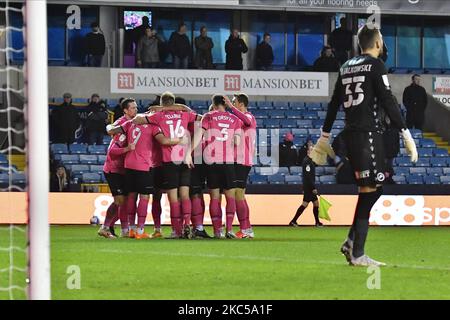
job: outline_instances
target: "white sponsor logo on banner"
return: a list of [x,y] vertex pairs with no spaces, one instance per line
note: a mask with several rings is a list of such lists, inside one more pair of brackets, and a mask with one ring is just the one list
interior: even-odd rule
[[111,69],[111,93],[157,94],[168,90],[178,94],[212,94],[216,92],[230,92],[243,91],[250,95],[295,96],[314,96],[329,97],[329,73],[297,72],[270,72],[236,71],[177,70],[163,69]]

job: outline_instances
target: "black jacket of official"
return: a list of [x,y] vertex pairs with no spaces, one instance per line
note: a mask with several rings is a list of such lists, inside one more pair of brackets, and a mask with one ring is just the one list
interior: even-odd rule
[[427,94],[425,89],[421,86],[415,84],[411,84],[411,85],[405,88],[403,95],[403,104],[405,105],[407,112],[406,120],[408,128],[412,128],[414,126],[420,129],[423,125],[425,116],[425,110],[427,106]]
[[85,39],[86,43],[86,54],[93,55],[103,56],[105,53],[105,48],[106,48],[104,35],[100,33],[96,33],[92,32],[88,34],[87,34]]
[[191,46],[189,40],[189,39],[186,34],[180,34],[180,33],[176,31],[171,34],[171,36],[169,40],[169,44],[170,50],[173,56],[175,56],[181,59],[191,56]]
[[235,38],[231,35],[225,44],[226,58],[226,69],[231,70],[243,70],[243,63],[242,54],[247,52],[248,48],[244,40],[239,37]]
[[334,57],[330,57],[322,56],[317,59],[314,63],[314,71],[319,72],[338,72],[340,67],[340,64],[338,60]]
[[214,46],[212,39],[209,37],[199,35],[201,36],[196,37],[195,40],[196,55],[195,56],[195,64],[197,68],[206,69],[213,69],[212,49]]
[[256,67],[257,69],[270,68],[272,65],[274,60],[274,56],[272,46],[264,41],[263,41],[257,46],[256,53]]
[[75,107],[70,103],[62,103],[61,105],[54,108],[51,113],[51,123],[53,127],[54,136],[54,143],[66,143],[70,144],[74,142],[75,138],[75,132],[78,127],[80,123],[80,119],[79,114]]

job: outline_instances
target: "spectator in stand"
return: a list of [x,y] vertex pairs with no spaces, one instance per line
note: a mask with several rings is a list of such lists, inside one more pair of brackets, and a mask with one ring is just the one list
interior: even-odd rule
[[341,27],[336,29],[330,34],[329,45],[333,48],[336,57],[342,66],[349,58],[352,50],[353,44],[353,33],[347,29],[347,18],[341,18],[340,23]]
[[137,59],[137,63],[138,67],[147,68],[159,68],[160,62],[159,45],[161,41],[157,36],[155,31],[150,27],[145,28],[145,34],[139,41],[137,47],[136,53]]
[[173,67],[176,69],[188,69],[189,59],[191,55],[191,46],[188,38],[186,34],[187,29],[186,24],[182,23],[179,26],[177,31],[172,33],[169,41],[169,45],[173,58]]
[[88,66],[93,67],[100,67],[102,64],[102,60],[105,53],[106,44],[105,43],[105,38],[100,29],[98,22],[93,22],[91,25],[92,31],[86,35],[86,46],[87,62]]
[[50,192],[70,192],[70,179],[65,167],[62,165],[57,165],[56,168],[55,173],[54,171],[51,175],[50,182]]
[[423,131],[423,127],[425,120],[425,111],[427,106],[428,100],[426,90],[420,85],[421,81],[420,75],[416,74],[412,78],[412,84],[405,88],[403,95],[403,103],[405,106],[407,111],[406,116],[406,124],[409,129],[415,128]]
[[195,47],[196,49],[195,64],[198,69],[213,69],[212,50],[214,46],[213,42],[211,38],[207,36],[207,29],[204,25],[200,29],[200,35],[195,38]]
[[126,98],[121,97],[119,100],[118,104],[115,107],[113,111],[114,113],[114,122],[118,120],[118,119],[124,115],[123,112],[121,105],[122,101]]
[[298,158],[298,154],[296,146],[294,144],[294,138],[293,134],[289,132],[285,135],[284,140],[279,146],[279,166],[282,167],[291,167],[296,165],[297,163]]
[[338,60],[334,57],[332,49],[330,46],[324,46],[321,52],[321,56],[314,62],[314,71],[319,72],[338,72],[340,68],[340,64]]
[[105,102],[101,100],[99,94],[93,94],[90,103],[87,108],[88,114],[86,121],[86,131],[88,138],[88,144],[92,145],[95,144],[99,145],[103,144],[103,137],[105,134],[105,127],[107,123],[108,116]]
[[142,24],[132,30],[132,37],[135,47],[139,46],[138,45],[139,40],[144,36],[147,28],[151,28],[149,17],[145,16],[143,16],[142,19]]
[[243,65],[242,54],[248,53],[248,48],[244,40],[240,38],[238,29],[233,29],[231,34],[229,38],[225,44],[226,58],[226,70],[243,70]]
[[271,37],[269,33],[265,33],[263,37],[263,41],[259,44],[258,45],[256,49],[256,69],[259,70],[263,70],[268,71],[272,70],[272,65],[274,60],[274,56],[272,47],[270,44]]
[[56,143],[61,143],[70,144],[75,141],[75,132],[79,126],[80,120],[79,114],[75,108],[72,103],[72,95],[69,93],[65,93],[63,96],[64,102],[59,106],[54,108],[51,114],[51,123],[53,127],[53,131],[55,136],[53,142]]

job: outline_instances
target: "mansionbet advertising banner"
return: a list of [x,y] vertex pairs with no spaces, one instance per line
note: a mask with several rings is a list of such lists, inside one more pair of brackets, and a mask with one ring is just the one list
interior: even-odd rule
[[450,107],[450,77],[434,77],[433,80],[433,95],[435,99],[436,99],[445,105],[449,107]]
[[111,93],[146,94],[159,94],[165,91],[171,91],[178,95],[188,94],[211,95],[215,93],[234,93],[238,91],[242,91],[250,95],[291,96],[312,96],[329,97],[329,73],[297,72],[240,71],[202,70],[145,69],[111,69]]
[[[371,224],[383,226],[450,226],[450,197],[446,196],[383,196],[376,204],[371,213]],[[113,200],[112,196],[107,194],[79,193],[49,193],[50,211],[49,223],[53,224],[89,224],[90,218],[95,215],[103,222],[108,207]],[[247,199],[251,210],[251,221],[253,225],[276,225],[285,226],[292,218],[302,200],[302,196],[290,195],[248,195]],[[14,223],[21,224],[26,222],[26,193],[0,193],[0,224]],[[322,221],[327,225],[350,225],[353,220],[353,216],[358,196],[328,195],[324,197],[333,204],[329,212],[331,222]],[[163,224],[170,224],[170,212],[169,205],[166,195],[162,201],[162,215],[161,220]],[[311,205],[302,216],[299,222],[303,225],[313,225],[314,221]],[[152,225],[150,204],[148,211],[147,223]],[[205,215],[205,224],[211,224],[208,209]],[[210,197],[206,196],[204,200],[208,203]]]
[[257,5],[266,6],[293,8],[300,10],[323,9],[330,11],[338,10],[344,12],[350,11],[357,12],[365,12],[371,6],[376,6],[380,7],[382,13],[391,12],[399,14],[410,14],[419,13],[421,14],[450,15],[450,1],[444,0],[240,0],[239,3],[244,6],[246,5],[253,6]]

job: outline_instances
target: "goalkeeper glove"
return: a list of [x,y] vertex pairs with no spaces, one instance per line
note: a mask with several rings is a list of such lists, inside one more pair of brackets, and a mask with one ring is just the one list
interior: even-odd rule
[[314,147],[311,154],[311,157],[314,163],[318,165],[325,165],[327,162],[327,156],[329,156],[334,159],[335,158],[335,154],[330,144],[330,137],[329,133],[324,133],[323,131],[321,136]]
[[416,163],[418,160],[418,154],[415,142],[409,130],[404,128],[401,132],[403,137],[405,147],[406,147],[408,155],[410,155],[411,161],[412,163]]

